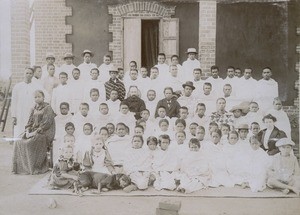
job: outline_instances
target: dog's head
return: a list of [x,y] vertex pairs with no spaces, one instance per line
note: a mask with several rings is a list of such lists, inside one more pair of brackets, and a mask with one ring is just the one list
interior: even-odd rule
[[127,175],[123,174],[116,174],[112,176],[112,181],[110,185],[111,188],[114,189],[119,189],[124,188],[131,184],[131,180],[130,179]]

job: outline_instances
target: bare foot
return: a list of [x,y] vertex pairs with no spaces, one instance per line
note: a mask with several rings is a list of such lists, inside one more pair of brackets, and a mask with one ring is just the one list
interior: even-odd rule
[[296,188],[292,188],[291,190],[298,196],[300,196],[300,190]]
[[108,188],[102,188],[101,191],[106,192],[110,191],[109,190]]
[[243,182],[241,185],[242,188],[244,189],[248,187],[248,183],[247,182]]
[[282,192],[283,193],[286,195],[291,191],[288,189],[283,189]]

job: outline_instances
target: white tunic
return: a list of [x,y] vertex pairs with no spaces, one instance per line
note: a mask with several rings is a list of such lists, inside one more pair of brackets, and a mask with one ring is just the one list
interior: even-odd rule
[[[258,91],[257,90],[257,80],[256,80],[251,77],[249,79],[245,79],[245,77],[241,77],[237,86],[237,88],[236,95],[239,100],[240,98],[240,101],[251,101],[255,99],[257,95],[256,95]],[[259,92],[262,93],[264,92]]]
[[114,65],[111,63],[108,65],[104,63],[103,63],[99,66],[98,70],[99,68],[100,74],[99,79],[104,83],[110,79],[109,71],[112,69],[113,69]]
[[257,97],[256,99],[258,100],[260,108],[263,111],[267,111],[272,108],[273,101],[276,96],[277,98],[279,94],[278,91],[278,84],[274,79],[266,80],[262,79],[258,81],[257,88]]
[[119,137],[116,135],[109,139],[107,145],[108,151],[110,154],[114,165],[124,165],[124,161],[126,156],[125,151],[127,151],[130,147],[131,149],[131,137],[128,135],[127,135],[123,137]]
[[90,77],[90,72],[93,68],[97,68],[97,65],[93,63],[90,63],[88,64],[84,62],[78,66],[78,68],[80,71],[80,80],[84,81],[92,79]]
[[20,82],[15,85],[12,91],[11,108],[11,116],[17,118],[17,124],[14,128],[14,138],[18,137],[21,133],[25,131],[25,127],[29,119],[30,113],[35,104],[34,95],[34,91],[38,90],[38,86],[32,83],[30,83]]
[[77,67],[73,64],[67,65],[69,64],[63,64],[59,69],[59,73],[62,72],[66,72],[68,74],[68,78],[69,80],[73,80],[73,77],[72,72],[74,68],[75,68]]
[[184,75],[185,75],[186,79],[185,81],[192,81],[193,79],[193,70],[196,68],[201,68],[201,66],[199,60],[196,59],[192,60],[188,58],[187,60],[183,62],[182,66]]
[[66,84],[67,85],[60,85],[56,88],[53,89],[52,97],[51,102],[51,106],[53,110],[56,114],[60,113],[60,105],[62,102],[66,102],[69,103],[70,107],[71,110],[72,108],[72,95],[73,93],[71,88],[70,85]]

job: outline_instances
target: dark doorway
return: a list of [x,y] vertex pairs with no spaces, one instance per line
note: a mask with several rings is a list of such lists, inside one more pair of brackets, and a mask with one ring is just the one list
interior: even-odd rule
[[142,58],[141,61],[141,66],[147,68],[150,73],[150,68],[157,64],[157,57],[159,50],[159,20],[142,20],[142,49],[141,54]]

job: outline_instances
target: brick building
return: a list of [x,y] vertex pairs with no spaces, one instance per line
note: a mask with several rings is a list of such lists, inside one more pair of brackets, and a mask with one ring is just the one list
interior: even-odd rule
[[[0,47],[10,42],[11,63],[6,64],[11,66],[13,82],[15,83],[21,80],[24,67],[31,64],[44,65],[46,52],[54,52],[58,66],[62,61],[62,57],[65,52],[72,52],[76,55],[75,66],[82,62],[80,55],[83,49],[90,49],[95,53],[94,62],[99,66],[103,55],[108,53],[112,55],[114,64],[126,69],[130,60],[136,60],[139,66],[145,66],[144,33],[152,25],[157,38],[156,52],[165,52],[168,58],[173,54],[178,54],[182,63],[186,57],[185,52],[188,47],[195,47],[199,52],[198,58],[201,62],[205,75],[209,76],[209,68],[215,64],[219,66],[222,78],[225,76],[225,68],[230,65],[242,68],[249,66],[253,67],[255,79],[260,79],[262,67],[268,66],[272,68],[274,78],[279,82],[280,95],[290,116],[298,120],[298,112],[299,102],[298,93],[299,83],[298,79],[299,65],[300,30],[299,2],[295,0],[167,0],[159,1],[149,0],[145,1],[135,0],[92,0],[88,1],[78,0],[12,0],[6,1],[6,8],[10,7],[11,22],[11,41],[1,39]],[[2,69],[6,58],[1,50],[0,60]],[[2,20],[1,27],[5,26]],[[4,34],[1,29],[1,38]]]

